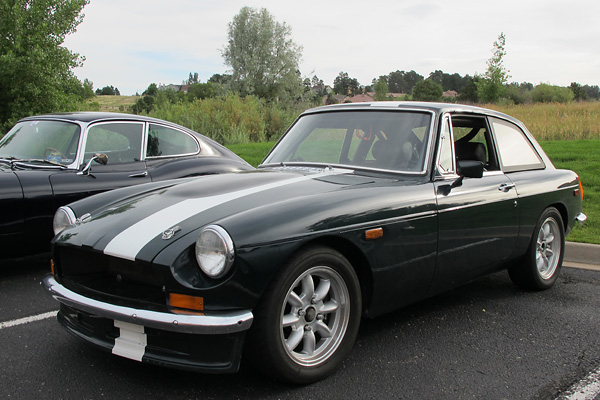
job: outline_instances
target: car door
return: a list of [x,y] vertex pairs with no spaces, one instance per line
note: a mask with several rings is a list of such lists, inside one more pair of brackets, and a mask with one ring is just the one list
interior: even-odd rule
[[[438,149],[437,174],[434,181],[438,211],[438,254],[432,292],[436,293],[444,289],[455,286],[495,269],[510,257],[519,231],[519,212],[517,194],[514,184],[500,169],[493,142],[486,118],[469,116],[452,116],[446,115],[443,120]],[[481,178],[460,177],[460,164],[466,161],[480,161],[486,166]]]
[[[93,124],[87,128],[80,152],[81,167],[79,172],[57,173],[50,177],[55,201],[55,208],[82,198],[108,190],[133,185],[150,182],[151,180],[147,170],[142,151],[145,132],[145,123],[133,121],[119,121],[117,122],[104,122]],[[109,157],[106,165],[91,161],[95,154],[103,153]],[[89,164],[90,169],[84,168]]]

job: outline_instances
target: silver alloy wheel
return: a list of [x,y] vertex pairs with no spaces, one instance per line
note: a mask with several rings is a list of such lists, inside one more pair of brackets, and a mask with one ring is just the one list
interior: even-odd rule
[[538,235],[536,247],[536,262],[537,268],[540,278],[546,280],[552,277],[557,268],[561,253],[561,232],[557,222],[554,218],[550,217],[543,222],[540,228]]
[[317,266],[307,270],[297,278],[288,291],[282,304],[280,338],[287,353],[292,360],[298,364],[309,367],[318,365],[328,359],[336,350],[344,338],[350,320],[350,299],[348,289],[344,280],[338,272],[328,266]]

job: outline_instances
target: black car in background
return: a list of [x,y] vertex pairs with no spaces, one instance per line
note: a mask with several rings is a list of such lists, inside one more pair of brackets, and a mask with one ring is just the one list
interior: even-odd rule
[[20,120],[0,141],[0,260],[48,252],[53,234],[52,221],[55,211],[61,206],[90,195],[121,187],[177,178],[254,169],[250,165],[221,145],[206,137],[176,124],[141,116],[113,113],[80,112],[73,113],[33,116]]

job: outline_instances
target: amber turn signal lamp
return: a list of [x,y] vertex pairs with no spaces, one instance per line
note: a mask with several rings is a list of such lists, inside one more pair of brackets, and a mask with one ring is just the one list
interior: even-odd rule
[[365,239],[368,240],[374,240],[382,237],[383,235],[383,229],[381,228],[374,228],[376,229],[372,229],[365,231]]
[[200,311],[204,311],[204,301],[203,297],[192,296],[174,293],[169,293],[169,302],[171,307],[183,308],[188,309]]
[[578,195],[580,195],[582,200],[583,200],[583,189],[581,181],[581,180],[578,175],[577,178],[579,185],[579,191],[576,190],[575,193],[576,197]]
[[53,276],[54,274],[55,276],[55,266],[52,258],[50,261],[51,272]]

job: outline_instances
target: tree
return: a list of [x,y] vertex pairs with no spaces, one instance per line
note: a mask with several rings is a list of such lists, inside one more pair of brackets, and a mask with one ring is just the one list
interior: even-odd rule
[[487,70],[477,84],[479,99],[484,102],[488,102],[492,103],[498,101],[502,95],[505,85],[510,77],[509,72],[503,65],[503,59],[506,54],[505,45],[505,36],[503,32],[498,36],[498,40],[494,42],[492,51],[493,55],[487,62]]
[[203,99],[215,97],[216,92],[215,91],[214,85],[218,85],[210,82],[205,83],[195,83],[190,85],[186,96],[187,100],[192,101],[195,99]]
[[538,102],[546,103],[551,102],[564,103],[568,103],[574,99],[574,93],[570,88],[566,87],[561,87],[542,83],[538,85],[533,89],[532,96],[533,101]]
[[414,87],[416,83],[424,79],[424,77],[413,70],[408,72],[402,71],[397,70],[387,75],[380,77],[385,79],[388,85],[389,92],[394,93],[401,93],[408,94],[412,93]]
[[406,83],[406,91],[402,92],[409,94],[409,93],[413,93],[415,87],[417,83],[424,80],[424,77],[413,70],[410,71],[404,74],[404,79]]
[[420,81],[416,83],[413,89],[413,99],[421,101],[439,101],[442,99],[443,91],[442,85],[436,82],[431,79],[426,79]]
[[512,83],[504,87],[503,96],[515,104],[523,104],[531,102],[531,95],[533,86],[528,83],[521,83],[523,84],[516,83]]
[[200,83],[199,79],[199,75],[197,72],[192,74],[190,71],[188,79],[182,83],[186,85],[191,85],[195,84]]
[[347,72],[340,72],[334,80],[334,91],[336,94],[349,95],[355,95],[359,93],[359,89],[360,85],[356,78],[350,78]]
[[0,105],[0,133],[4,132],[20,118],[29,115],[51,112],[72,110],[81,97],[83,85],[73,74],[72,69],[83,64],[84,58],[62,46],[67,35],[74,32],[83,19],[82,10],[90,0],[3,0],[0,4]]
[[472,77],[466,74],[464,81],[462,89],[457,99],[462,102],[475,103],[479,100],[477,87],[477,83],[479,80],[479,76]]
[[225,64],[233,69],[230,84],[232,89],[237,91],[242,95],[254,95],[269,100],[294,101],[302,95],[303,89],[302,80],[299,73],[299,64],[301,57],[302,47],[295,44],[291,38],[291,29],[287,24],[276,22],[271,14],[264,8],[258,10],[248,7],[243,7],[228,26],[228,44],[222,52]]
[[92,98],[96,95],[95,94],[93,90],[93,82],[86,78],[83,83],[82,88],[81,96],[83,100],[87,99]]
[[572,91],[574,95],[574,100],[579,101],[584,101],[588,99],[587,93],[581,85],[575,82],[572,82],[570,86],[569,86]]
[[600,88],[598,85],[590,86],[586,84],[586,85],[583,86],[583,89],[586,93],[588,98],[594,99],[596,100],[600,100]]
[[211,83],[215,84],[224,85],[228,84],[231,80],[231,75],[227,74],[214,74],[208,79],[207,83]]
[[119,90],[111,85],[112,86],[106,86],[101,89],[97,89],[95,93],[97,94],[95,95],[113,95],[120,96],[120,94]]
[[388,85],[385,80],[384,78],[380,78],[374,86],[375,95],[374,96],[374,100],[377,101],[383,101],[388,100]]

